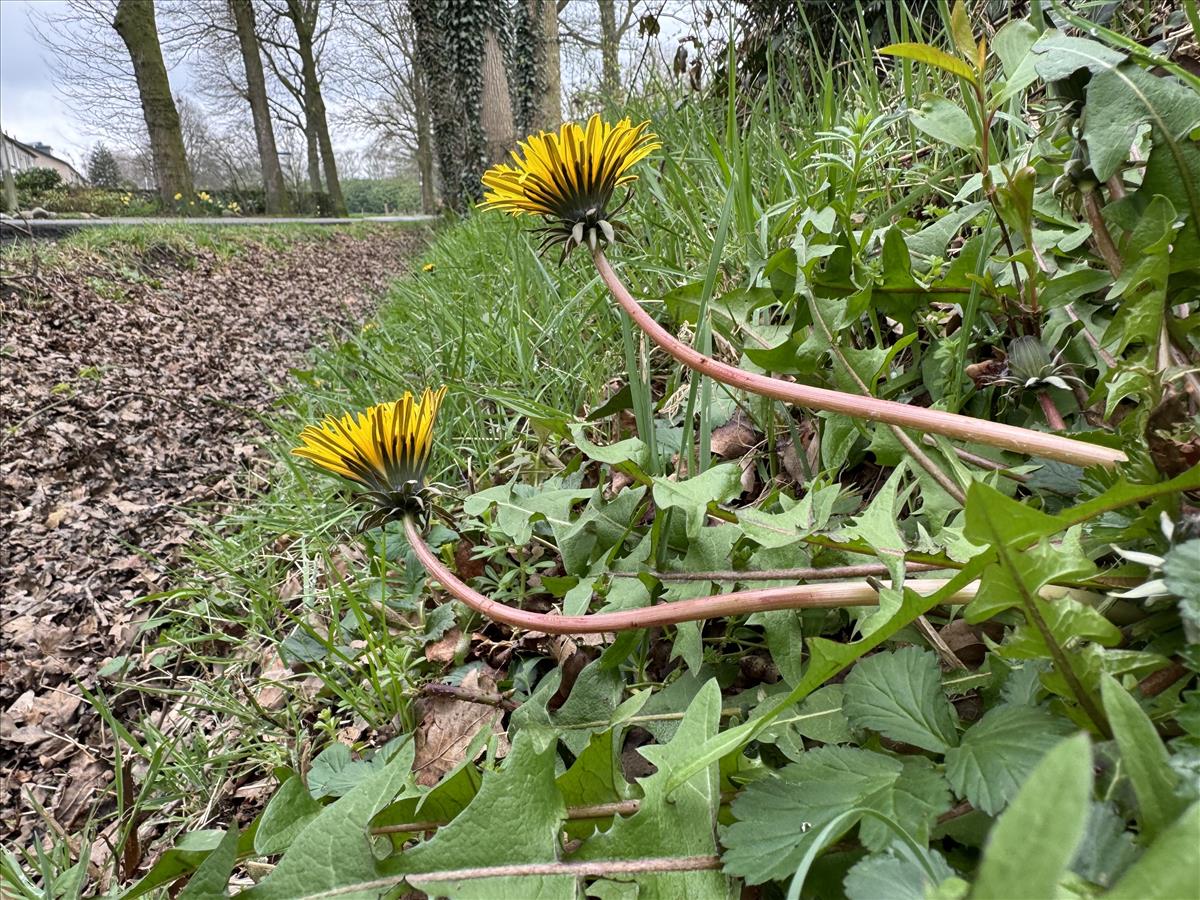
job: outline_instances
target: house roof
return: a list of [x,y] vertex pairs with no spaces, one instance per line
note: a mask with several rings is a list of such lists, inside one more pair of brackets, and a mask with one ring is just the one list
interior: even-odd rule
[[82,174],[69,162],[50,153],[33,146],[20,141],[14,138],[6,132],[0,132],[4,138],[19,149],[35,157],[41,157],[49,159],[68,167],[81,181],[86,181]]

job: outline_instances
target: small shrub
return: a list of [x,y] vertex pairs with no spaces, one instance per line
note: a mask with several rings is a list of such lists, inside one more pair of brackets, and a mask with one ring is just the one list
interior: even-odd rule
[[36,167],[17,173],[14,178],[15,185],[18,190],[35,198],[55,190],[63,186],[63,179],[55,169]]

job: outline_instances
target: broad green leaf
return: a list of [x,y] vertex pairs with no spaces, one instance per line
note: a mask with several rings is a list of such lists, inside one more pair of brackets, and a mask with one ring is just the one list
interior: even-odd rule
[[906,239],[910,252],[922,257],[944,256],[950,242],[964,226],[989,206],[988,202],[984,200],[967,204],[945,215],[915,234],[909,235]]
[[238,857],[239,829],[232,823],[221,842],[198,867],[178,895],[179,900],[211,900],[215,897],[227,897],[228,884]]
[[756,613],[747,620],[747,624],[761,626],[771,657],[784,681],[791,685],[799,683],[803,675],[803,634],[802,619],[799,610],[789,610],[785,609]]
[[1182,810],[1184,802],[1175,792],[1178,776],[1170,767],[1168,754],[1151,720],[1132,696],[1111,675],[1102,675],[1100,681],[1102,702],[1119,749],[1124,769],[1128,773],[1138,804],[1141,832],[1145,841],[1152,841]]
[[831,684],[816,690],[793,710],[777,718],[767,730],[760,735],[760,741],[776,743],[784,753],[795,761],[804,750],[803,738],[826,744],[849,743],[853,737],[853,731],[843,709],[845,685]]
[[968,64],[935,47],[925,44],[906,42],[888,45],[878,50],[880,54],[906,58],[932,66],[973,81],[976,73]]
[[[1031,50],[1038,38],[1037,29],[1025,19],[1016,19],[1008,22],[996,33],[991,42],[992,50],[1000,60],[1007,81],[1005,87],[1006,93],[1011,92],[1015,76],[1019,75],[1025,67]],[[1030,62],[1029,68],[1031,80],[1037,76]]]
[[1037,68],[1039,76],[1046,81],[1056,81],[1065,79],[1081,68],[1085,68],[1094,73],[1120,65],[1126,58],[1125,54],[1111,49],[1102,44],[1082,38],[1069,37],[1057,31],[1052,30],[1045,32],[1030,51],[1037,57]]
[[1111,511],[1142,502],[1200,488],[1200,465],[1194,467],[1168,481],[1151,484],[1138,484],[1129,482],[1123,475],[1118,478],[1115,484],[1097,497],[1075,507],[1062,511],[1058,516],[1068,525],[1082,523]]
[[147,873],[120,897],[124,900],[130,900],[175,881],[182,876],[195,870],[214,851],[220,846],[226,835],[225,831],[218,829],[205,829],[184,834],[176,841],[174,846],[163,853]]
[[1084,833],[1092,780],[1090,744],[1086,735],[1080,734],[1062,741],[1047,754],[1034,770],[1008,808],[997,820],[988,838],[971,900],[1009,900],[1016,897],[1040,898],[1057,896],[1058,883],[1066,872]]
[[585,426],[581,423],[573,423],[569,425],[573,441],[587,457],[598,462],[613,465],[629,462],[633,463],[640,469],[645,469],[649,461],[649,452],[647,446],[640,438],[634,437],[609,445],[596,445],[585,438]]
[[[1047,627],[1058,643],[1065,644],[1071,641],[1092,641],[1106,647],[1114,646],[1122,641],[1122,632],[1095,609],[1069,597],[1061,597],[1050,602],[1038,597],[1034,602]],[[1022,624],[1017,627],[1003,644],[1003,654],[1009,658],[1026,659],[1035,659],[1049,656],[1050,650],[1040,629],[1030,624]]]
[[567,875],[488,877],[454,880],[438,879],[438,872],[529,863],[558,862],[562,850],[558,834],[566,817],[566,807],[555,783],[554,764],[556,743],[552,734],[528,728],[519,733],[501,769],[484,777],[481,789],[469,806],[431,839],[388,860],[382,867],[388,878],[403,876],[405,881],[429,895],[486,900],[575,897],[575,878]]
[[898,651],[878,653],[859,662],[846,678],[843,710],[854,726],[874,730],[893,740],[941,753],[958,743],[953,707],[942,690],[939,664],[936,654],[909,646]]
[[932,879],[920,864],[893,851],[867,855],[857,862],[849,871],[844,880],[845,895],[851,900],[928,900],[930,890],[945,880],[956,877],[956,873],[946,862],[943,856],[936,851],[930,851],[929,856],[935,867],[936,880]]
[[1072,871],[1094,884],[1108,889],[1138,857],[1141,851],[1133,843],[1133,836],[1126,828],[1126,821],[1115,812],[1112,803],[1093,802],[1090,809],[1085,833],[1071,866]]
[[275,855],[284,852],[309,821],[319,815],[323,808],[312,796],[308,788],[300,777],[294,775],[283,783],[269,801],[255,835],[254,848],[256,853],[263,856]]
[[1147,347],[1155,347],[1160,337],[1167,301],[1167,290],[1170,273],[1169,255],[1175,230],[1176,214],[1173,206],[1166,198],[1157,196],[1140,217],[1128,240],[1123,256],[1127,264],[1110,290],[1107,299],[1122,299],[1118,312],[1103,335],[1102,342],[1116,354],[1121,354],[1130,343],[1137,343]]
[[1088,116],[1084,123],[1084,135],[1093,169],[1098,179],[1107,180],[1126,159],[1137,130],[1141,125],[1150,124],[1154,129],[1153,140],[1174,144],[1188,140],[1188,135],[1200,122],[1200,97],[1190,88],[1154,75],[1131,63],[1115,67],[1107,67],[1094,75],[1087,89],[1087,108],[1104,110],[1103,116]]
[[[925,841],[938,815],[951,803],[948,787],[926,759],[899,760],[867,750],[830,746],[811,750],[776,774],[752,783],[732,804],[737,821],[725,831],[722,841],[727,850],[723,858],[727,872],[744,877],[751,885],[788,876],[793,872],[821,831],[851,808],[869,808],[895,820],[919,842]],[[883,849],[894,840],[886,824],[864,818],[861,834],[864,844],[873,849]],[[858,818],[845,818],[840,834],[853,827]]]
[[595,489],[581,513],[572,521],[551,520],[549,524],[563,560],[564,569],[568,574],[580,576],[587,574],[592,559],[606,553],[627,535],[632,521],[645,493],[645,487],[623,489],[610,500],[605,497],[602,488]]
[[655,504],[661,509],[678,508],[685,512],[688,538],[694,539],[698,536],[707,515],[707,507],[710,502],[722,503],[729,500],[741,493],[741,469],[737,464],[729,463],[715,466],[693,478],[680,481],[673,481],[663,477],[655,477],[653,491]]
[[929,611],[945,598],[952,596],[977,577],[985,561],[971,561],[943,587],[929,596],[922,596],[906,588],[901,607],[890,622],[862,640],[847,645],[813,638],[809,643],[811,658],[802,681],[786,695],[774,697],[761,706],[756,717],[740,725],[725,730],[697,747],[679,763],[668,784],[668,792],[673,791],[703,768],[740,749],[771,724],[779,714],[801,701],[833,675],[880,644],[919,616]]
[[984,545],[1001,543],[1014,549],[1021,549],[1041,538],[1050,536],[1066,529],[1069,525],[1059,517],[1046,514],[1027,503],[1022,503],[1006,496],[994,488],[976,480],[969,487],[967,496],[965,537],[977,545]]
[[1112,900],[1172,900],[1200,896],[1200,862],[1197,850],[1200,845],[1200,803],[1195,803],[1167,828],[1136,863],[1128,869],[1111,891],[1103,896]]
[[802,499],[784,507],[784,512],[770,513],[751,507],[738,510],[738,523],[744,534],[764,548],[774,548],[792,545],[818,529],[825,528],[841,489],[835,485],[808,492]]
[[[587,840],[573,858],[586,861],[642,859],[649,855],[668,857],[716,855],[716,818],[720,805],[720,789],[716,766],[708,767],[695,774],[668,800],[665,787],[676,762],[690,754],[694,747],[718,731],[720,712],[720,690],[715,680],[709,680],[692,701],[675,736],[669,744],[644,746],[638,751],[657,768],[656,774],[639,780],[643,795],[637,814],[615,820],[610,829]],[[645,900],[672,900],[679,897],[724,897],[731,890],[724,876],[715,871],[646,874],[638,877],[639,897]]]
[[960,149],[970,151],[977,147],[978,141],[975,126],[965,111],[958,105],[943,97],[934,95],[925,98],[919,108],[910,111],[909,118],[913,125],[921,131],[938,140]]
[[1180,598],[1178,606],[1186,638],[1190,644],[1200,643],[1200,539],[1193,538],[1172,548],[1165,556],[1162,570],[1164,584],[1173,594]]
[[625,799],[630,795],[630,786],[621,774],[618,741],[624,729],[617,728],[592,734],[587,745],[567,770],[555,780],[566,804],[570,806],[589,806],[613,802]]
[[[295,838],[274,869],[261,882],[239,895],[249,898],[276,898],[280,900],[338,890],[380,877],[379,863],[372,849],[367,827],[375,814],[389,804],[408,781],[410,774],[410,756],[398,754],[393,760],[364,779],[352,790],[313,818]],[[356,896],[376,896],[368,891]]]
[[603,656],[588,664],[580,673],[567,699],[558,709],[550,710],[547,705],[557,690],[561,679],[561,671],[555,670],[546,677],[532,696],[510,718],[509,733],[521,730],[527,725],[541,725],[558,733],[561,741],[574,754],[582,753],[593,733],[606,731],[612,726],[614,713],[620,705],[626,682],[620,672],[608,665]]
[[317,800],[327,797],[340,797],[352,790],[373,769],[367,760],[353,760],[349,746],[336,741],[319,754],[313,761],[307,779],[312,797]]
[[959,746],[948,749],[945,757],[946,775],[957,794],[966,798],[977,808],[993,816],[1015,797],[1020,786],[1047,752],[1072,730],[1070,723],[1042,709],[1025,706],[1002,705],[988,710],[981,719],[964,733]]

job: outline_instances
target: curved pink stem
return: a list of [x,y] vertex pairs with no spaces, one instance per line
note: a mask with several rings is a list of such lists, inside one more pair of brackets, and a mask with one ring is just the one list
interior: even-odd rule
[[912,429],[922,433],[932,433],[1080,466],[1101,465],[1110,467],[1127,460],[1124,452],[1059,436],[933,409],[789,382],[743,370],[708,357],[671,335],[642,308],[619,279],[600,248],[593,252],[594,263],[602,279],[615,299],[640,329],[665,351],[685,366],[726,385],[801,406]]
[[[470,587],[447,568],[427,544],[413,519],[409,517],[404,520],[406,536],[417,557],[428,573],[454,597],[486,617],[518,628],[552,634],[607,633],[675,624],[682,622],[782,609],[847,607],[877,605],[878,596],[874,588],[864,582],[790,586],[728,593],[617,612],[572,616],[553,615],[516,609],[493,600]],[[946,585],[946,580],[906,580],[905,585],[923,593],[930,593]],[[975,596],[978,584],[970,584],[946,600],[946,604],[965,604]]]

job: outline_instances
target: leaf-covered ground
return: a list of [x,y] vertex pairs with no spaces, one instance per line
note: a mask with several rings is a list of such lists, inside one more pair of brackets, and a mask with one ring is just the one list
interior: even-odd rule
[[119,668],[150,611],[131,602],[164,589],[164,575],[177,564],[197,525],[256,490],[264,463],[257,443],[267,432],[260,419],[314,343],[353,328],[373,311],[376,298],[426,238],[420,230],[378,227],[371,230],[261,232],[209,242],[166,231],[129,245],[92,247],[83,242],[6,250],[3,265],[0,464],[5,530],[0,595],[5,634],[0,679],[5,759],[0,774],[4,837],[25,838],[36,821],[33,803],[41,805],[68,834],[112,772],[90,745],[105,738],[81,691],[96,689],[98,673]]

